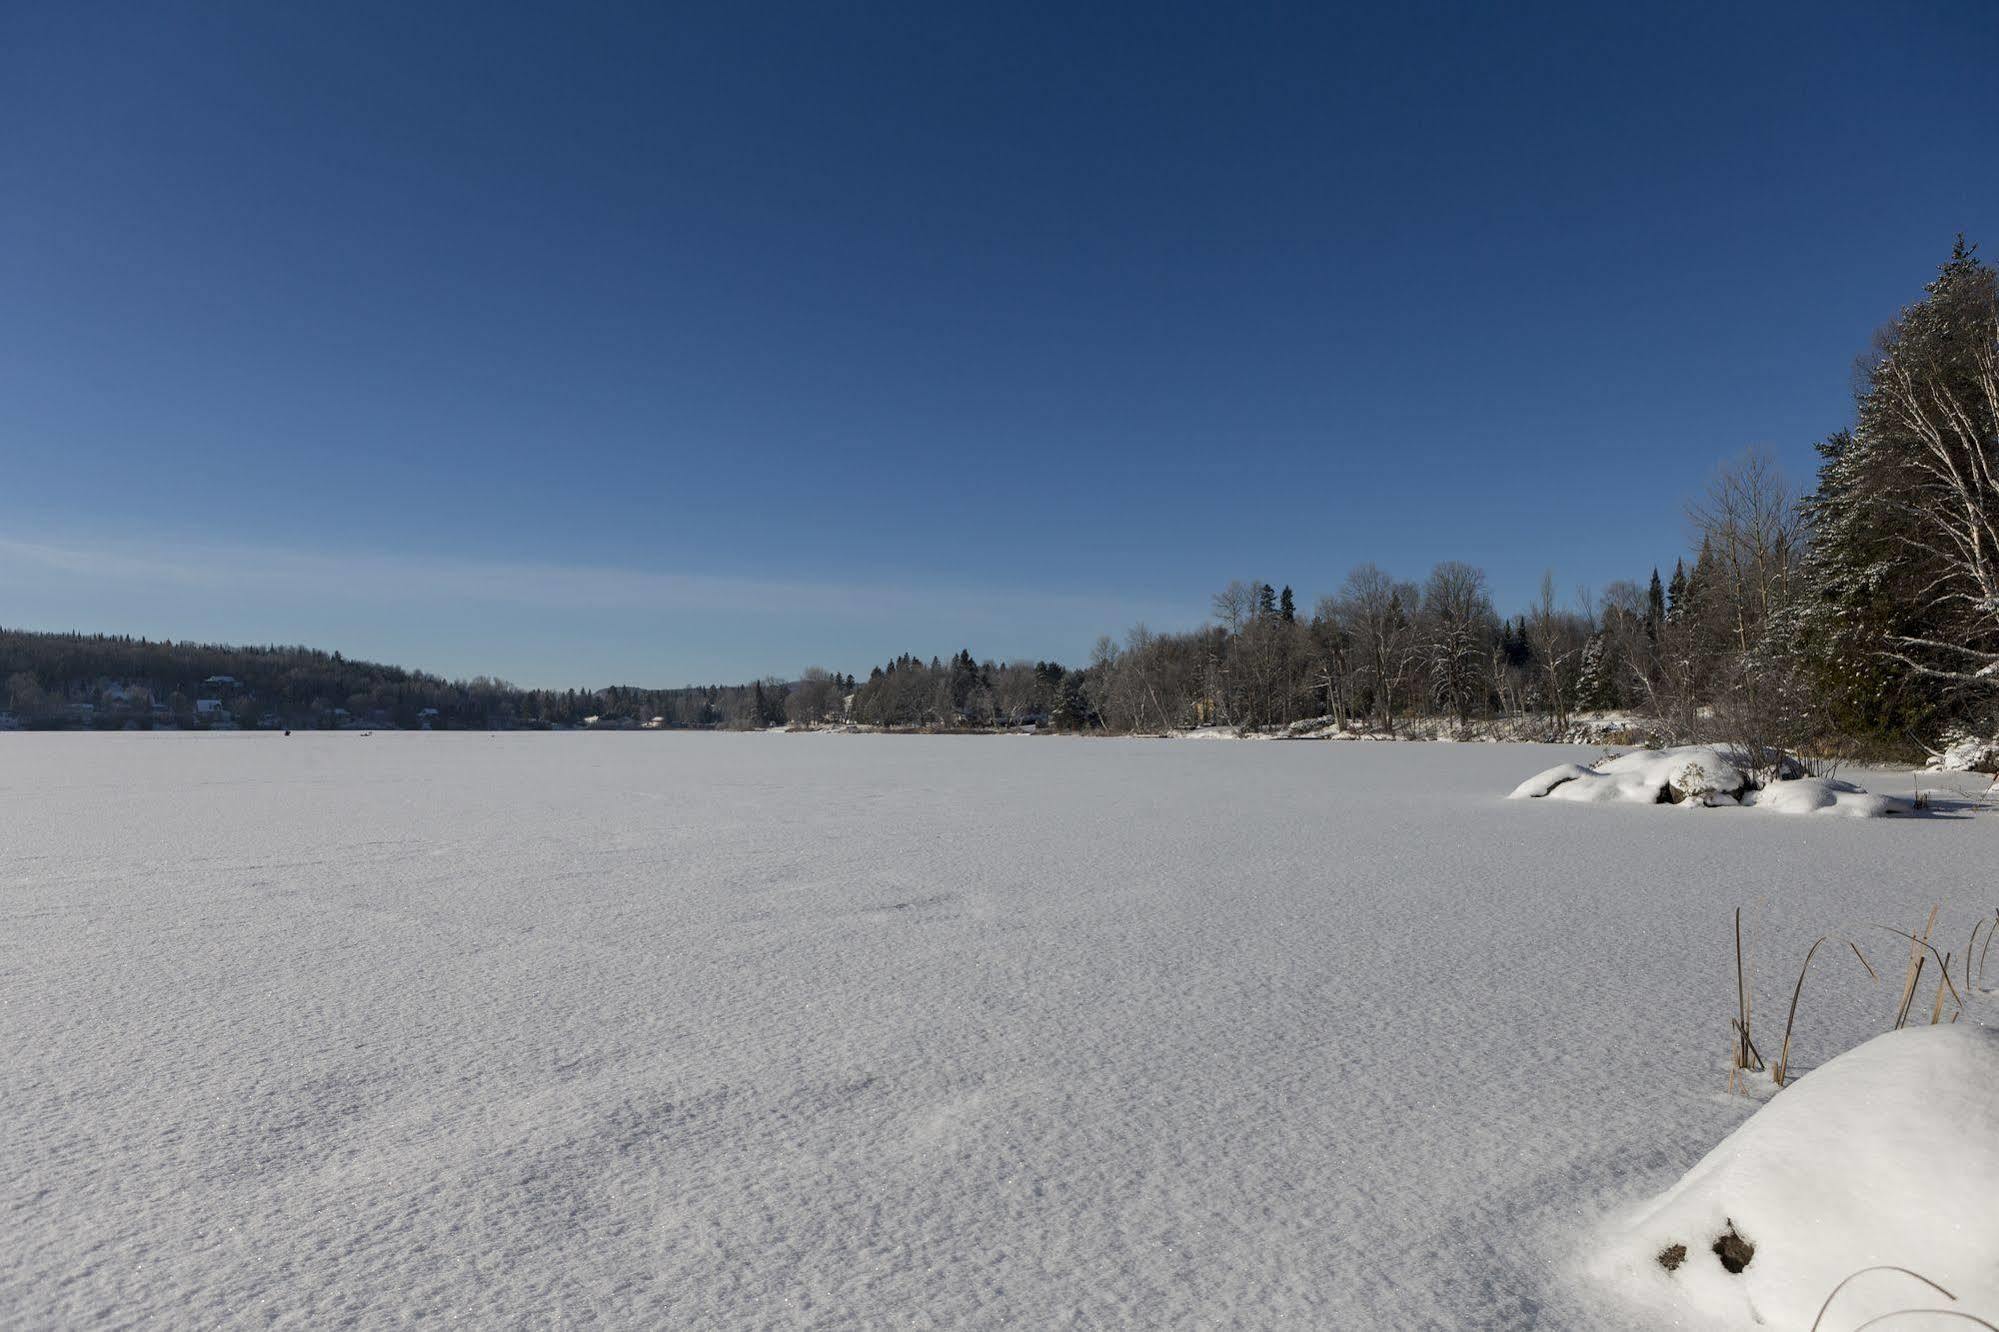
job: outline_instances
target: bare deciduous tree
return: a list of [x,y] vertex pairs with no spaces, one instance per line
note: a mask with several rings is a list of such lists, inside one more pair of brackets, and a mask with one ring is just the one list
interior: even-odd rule
[[1397,693],[1403,688],[1414,657],[1413,611],[1420,599],[1414,584],[1399,583],[1372,563],[1364,563],[1350,572],[1337,603],[1338,619],[1357,649],[1364,686],[1371,691],[1373,712],[1393,735]]
[[1578,617],[1562,611],[1557,603],[1553,573],[1544,573],[1537,599],[1528,618],[1528,634],[1543,687],[1543,703],[1550,715],[1557,733],[1566,730],[1583,647],[1587,642],[1589,626],[1578,622]]
[[1689,506],[1689,516],[1708,562],[1709,592],[1717,597],[1736,651],[1749,653],[1760,640],[1785,592],[1800,551],[1801,528],[1797,497],[1785,481],[1770,455],[1753,449],[1717,471],[1703,496]]
[[1253,581],[1234,580],[1212,598],[1212,617],[1231,634],[1237,633],[1256,614],[1260,584]]
[[1461,727],[1468,724],[1475,706],[1481,705],[1495,616],[1482,571],[1460,561],[1446,561],[1434,567],[1423,589],[1420,619],[1420,644],[1435,701],[1455,714]]
[[810,725],[823,721],[836,713],[840,699],[840,693],[829,673],[822,668],[815,666],[806,669],[795,687],[790,691],[785,700],[786,719],[794,725]]
[[1917,479],[1901,501],[1909,522],[1894,536],[1931,575],[1916,593],[1940,612],[1945,636],[1896,635],[1890,654],[1921,675],[1982,691],[1999,690],[1999,305],[1991,298],[1989,283],[1984,296],[1970,307],[1968,373],[1950,374],[1926,358],[1890,354],[1876,373],[1876,400],[1915,447],[1909,456]]

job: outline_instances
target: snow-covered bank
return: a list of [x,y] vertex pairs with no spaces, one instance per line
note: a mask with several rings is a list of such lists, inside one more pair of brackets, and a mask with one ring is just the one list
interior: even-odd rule
[[1164,738],[1187,739],[1301,740],[1514,743],[1556,743],[1578,745],[1636,745],[1655,741],[1661,732],[1657,724],[1634,714],[1620,712],[1578,713],[1559,724],[1547,716],[1479,718],[1463,723],[1448,717],[1399,718],[1392,730],[1372,721],[1352,720],[1342,723],[1327,715],[1300,721],[1280,729],[1247,731],[1228,726],[1209,726],[1166,732]]
[[1942,749],[1934,753],[1928,766],[1931,770],[1946,772],[1975,772],[1999,775],[1999,736],[1956,733],[1945,738]]
[[[435,1325],[676,1327],[1657,1328],[1657,1320],[1572,1272],[1608,1210],[1665,1191],[1754,1109],[1725,1094],[1733,907],[1768,903],[1755,955],[1795,965],[1813,935],[1842,921],[1920,921],[1940,891],[1988,892],[1999,818],[1800,822],[1506,802],[1518,775],[1593,752],[1539,746],[1239,745],[706,735],[27,735],[0,736],[0,1208],[0,1326]],[[1854,968],[1813,973],[1791,1058],[1804,1071],[1886,1028],[1896,1000]],[[1968,995],[1965,1023],[1991,1020],[1991,998]]]
[[1758,772],[1738,750],[1709,746],[1686,746],[1606,757],[1587,764],[1565,763],[1543,770],[1514,787],[1509,798],[1677,806],[1688,809],[1739,806],[1790,814],[1826,813],[1869,818],[1914,811],[1911,802],[1871,794],[1848,780],[1808,776],[1788,761],[1775,774]]
[[[1112,737],[1100,732],[1080,732],[1094,739],[1399,742],[1456,742],[1594,745],[1634,745],[1657,742],[1663,731],[1656,722],[1626,712],[1586,712],[1574,714],[1561,724],[1546,716],[1478,718],[1465,723],[1446,717],[1399,717],[1392,729],[1370,720],[1350,719],[1342,723],[1329,715],[1306,719],[1281,727],[1250,729],[1226,725],[1209,725]],[[832,722],[775,729],[799,733],[1049,736],[1057,732],[1031,725],[1012,727],[892,728],[861,724]]]
[[[1878,1036],[1792,1084],[1706,1156],[1663,1196],[1618,1219],[1598,1241],[1594,1275],[1665,1325],[1806,1332],[1836,1286],[1864,1269],[1890,1265],[1917,1271],[1955,1296],[1954,1304],[1920,1282],[1892,1272],[1869,1273],[1842,1290],[1823,1328],[1842,1331],[1893,1311],[1944,1306],[1999,1319],[1999,1031],[1960,1024],[1910,1028]],[[1930,1326],[1919,1318],[1900,1325]]]

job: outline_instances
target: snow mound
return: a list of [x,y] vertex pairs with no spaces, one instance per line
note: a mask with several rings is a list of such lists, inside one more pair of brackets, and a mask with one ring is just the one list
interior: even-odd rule
[[1801,778],[1774,783],[1746,794],[1740,803],[1782,813],[1827,813],[1855,817],[1880,817],[1899,811],[1901,802],[1869,793],[1851,783],[1832,779]]
[[1689,807],[1750,806],[1781,813],[1830,813],[1860,817],[1877,817],[1903,810],[1902,802],[1870,794],[1848,782],[1801,776],[1796,765],[1787,760],[1779,766],[1779,779],[1759,788],[1752,774],[1752,766],[1739,751],[1705,745],[1630,752],[1587,766],[1570,763],[1550,768],[1521,783],[1508,796],[1513,799],[1540,798],[1597,803],[1676,804]]
[[1521,783],[1508,795],[1510,799],[1536,798],[1545,796],[1558,786],[1576,779],[1587,779],[1598,775],[1594,770],[1579,764],[1569,763],[1550,768]]
[[[1903,1029],[1876,1037],[1794,1082],[1721,1143],[1665,1194],[1612,1222],[1593,1251],[1589,1272],[1666,1325],[1724,1328],[1808,1329],[1836,1285],[1862,1269],[1886,1264],[1909,1268],[1941,1284],[1957,1297],[1956,1310],[1993,1318],[1999,1308],[1999,1031],[1964,1024]],[[1949,1306],[1944,1296],[1899,1273],[1872,1271],[1843,1290],[1822,1325],[1826,1332],[1843,1332],[1888,1311]]]

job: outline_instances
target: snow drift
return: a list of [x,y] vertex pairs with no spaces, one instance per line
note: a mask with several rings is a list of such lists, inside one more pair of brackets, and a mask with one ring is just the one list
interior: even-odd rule
[[1956,1302],[1899,1272],[1868,1272],[1841,1291],[1821,1327],[1840,1332],[1891,1311],[1945,1307],[1994,1319],[1999,1311],[1999,1031],[1966,1024],[1904,1029],[1876,1037],[1799,1079],[1724,1140],[1664,1195],[1613,1221],[1594,1249],[1591,1273],[1672,1326],[1808,1329],[1835,1286],[1866,1268],[1892,1264],[1921,1273],[1956,1295]]
[[1751,806],[1782,813],[1830,813],[1861,817],[1877,817],[1903,810],[1903,804],[1838,779],[1805,777],[1794,761],[1786,759],[1776,764],[1775,780],[1759,783],[1757,769],[1739,750],[1708,746],[1687,746],[1657,750],[1637,751],[1586,765],[1569,763],[1546,769],[1515,787],[1509,799],[1544,798],[1573,801],[1680,805],[1694,807]]

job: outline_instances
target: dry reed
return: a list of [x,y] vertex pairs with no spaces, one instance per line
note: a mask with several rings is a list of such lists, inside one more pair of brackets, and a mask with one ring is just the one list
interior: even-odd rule
[[1735,955],[1738,997],[1738,1013],[1734,1021],[1736,1041],[1729,1083],[1731,1091],[1735,1088],[1737,1077],[1744,1071],[1762,1071],[1765,1065],[1753,1042],[1751,1035],[1751,989],[1745,971],[1742,935],[1742,913],[1739,907],[1734,912]]
[[1938,1283],[1910,1269],[1893,1265],[1877,1265],[1860,1269],[1850,1274],[1836,1285],[1826,1298],[1811,1326],[1810,1332],[1818,1332],[1826,1314],[1837,1297],[1850,1283],[1863,1276],[1877,1272],[1893,1272],[1908,1276],[1928,1286],[1954,1303],[1957,1297]]
[[[1985,956],[1999,930],[1999,915],[1975,922],[1964,954],[1962,991],[1950,972],[1955,953],[1941,952],[1931,942],[1943,904],[1937,903],[1929,912],[1920,934],[1885,925],[1874,925],[1910,942],[1910,958],[1895,1009],[1892,1030],[1906,1027],[1917,1000],[1922,982],[1934,961],[1937,980],[1931,1003],[1930,1024],[1944,1023],[1947,998],[1950,1002],[1949,1023],[1960,1021],[1966,1008],[1965,994],[1984,981]],[[1765,1062],[1753,1038],[1753,976],[1744,935],[1742,908],[1737,907],[1733,916],[1737,1011],[1730,1021],[1733,1038],[1728,1086],[1732,1092],[1744,1073],[1768,1070],[1779,1089],[1792,1080],[1791,1045],[1805,982],[1819,949],[1838,936],[1822,935],[1810,944],[1795,981],[1775,1064]],[[1877,983],[1882,979],[1855,940],[1842,939],[1871,980]],[[1979,952],[1977,972],[1972,971],[1972,952]]]

